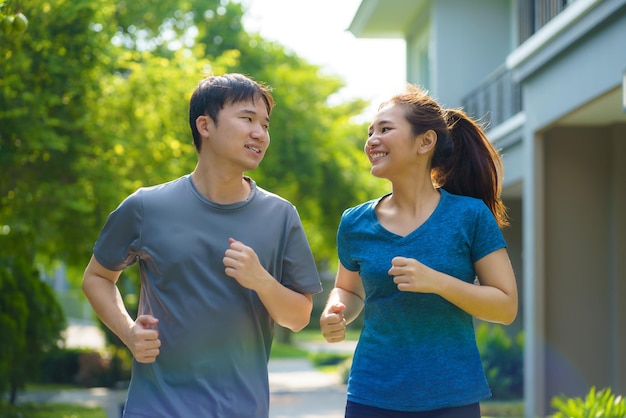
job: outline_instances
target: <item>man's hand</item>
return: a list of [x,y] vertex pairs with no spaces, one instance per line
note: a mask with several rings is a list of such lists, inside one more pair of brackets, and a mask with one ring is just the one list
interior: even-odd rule
[[158,331],[156,326],[159,320],[150,315],[141,315],[136,320],[129,333],[129,341],[127,344],[137,362],[142,363],[153,363],[160,352],[161,341],[158,337]]
[[259,286],[263,284],[263,280],[271,277],[260,263],[259,259],[254,250],[241,242],[229,237],[230,246],[226,251],[223,260],[226,275],[235,279],[243,287],[253,290],[258,290]]

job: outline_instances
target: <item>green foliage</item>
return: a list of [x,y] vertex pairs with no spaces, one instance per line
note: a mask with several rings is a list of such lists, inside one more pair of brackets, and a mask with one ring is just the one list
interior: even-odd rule
[[278,359],[299,358],[303,358],[307,356],[308,352],[304,349],[290,343],[282,343],[278,341],[274,341],[271,350],[270,359]]
[[476,338],[486,376],[492,392],[494,399],[519,399],[523,397],[523,353],[524,341],[522,331],[515,338],[511,338],[506,332],[504,326],[482,322],[476,328]]
[[331,366],[338,365],[342,363],[347,360],[352,358],[352,353],[335,352],[327,351],[318,351],[309,353],[308,357],[312,364],[316,367]]
[[81,2],[62,0],[55,2],[55,7],[32,0],[24,0],[19,3],[30,20],[29,30],[21,36],[4,38],[0,44],[0,127],[0,164],[4,170],[0,180],[0,220],[10,243],[25,236],[29,243],[29,248],[42,258],[50,260],[85,258],[86,248],[83,232],[95,229],[92,216],[93,208],[89,201],[89,185],[84,181],[81,158],[92,159],[89,131],[90,122],[88,99],[96,94],[101,73],[106,70],[105,60],[111,34],[92,26],[92,22],[106,18],[107,8],[102,6],[101,1]]
[[[366,137],[366,126],[352,121],[367,105],[362,100],[330,104],[344,84],[338,77],[328,75],[280,45],[246,32],[241,23],[244,11],[241,3],[216,0],[181,0],[144,2],[100,0],[42,2],[34,0],[0,0],[5,14],[23,13],[28,19],[28,29],[18,36],[0,36],[0,167],[0,236],[4,248],[22,248],[12,254],[21,263],[51,269],[60,262],[66,264],[70,283],[78,288],[96,237],[107,216],[121,200],[140,186],[165,182],[194,170],[196,159],[187,119],[188,100],[195,86],[207,73],[242,72],[273,87],[277,103],[270,128],[272,143],[262,167],[249,174],[263,187],[284,196],[297,206],[319,266],[333,268],[336,262],[335,233],[343,209],[383,193],[384,184],[372,177],[362,147]],[[12,317],[0,319],[0,327],[15,335],[15,346],[1,349],[0,372],[7,359],[27,343],[18,337],[19,321]],[[132,282],[122,293],[137,291],[136,274],[131,271],[123,277]],[[25,305],[18,299],[11,301],[13,310]]]
[[8,405],[0,403],[0,418],[7,418],[73,418],[107,418],[106,411],[100,407],[91,407],[73,404],[30,403],[17,405]]
[[[43,354],[57,344],[61,337],[61,332],[65,327],[65,318],[50,286],[40,279],[38,271],[23,258],[14,258],[9,253],[0,257],[0,334],[2,338],[0,345],[0,395],[9,392],[10,401],[14,402],[18,390],[22,389],[28,380],[38,377],[40,372],[39,366]],[[6,237],[0,236],[0,248],[6,248]]]
[[78,385],[84,387],[114,387],[121,382],[130,381],[132,358],[128,350],[111,346],[107,353],[103,355],[92,349],[66,348],[58,347],[45,353],[41,362],[41,377],[37,380],[32,380],[31,383],[62,385]]
[[3,37],[18,36],[27,30],[28,26],[28,19],[21,11],[17,0],[5,0],[0,2],[0,38]]
[[27,234],[39,261],[47,267],[62,259],[76,284],[90,254],[93,242],[108,213],[127,195],[140,186],[167,181],[192,170],[196,162],[186,115],[189,96],[196,83],[209,72],[239,71],[273,86],[277,103],[271,125],[272,145],[264,163],[251,175],[264,187],[282,195],[297,205],[319,262],[335,259],[334,236],[341,212],[347,207],[380,194],[383,187],[369,175],[367,161],[362,152],[366,128],[350,120],[367,106],[360,100],[331,106],[328,100],[344,86],[339,78],[322,74],[320,70],[279,45],[246,32],[241,25],[242,4],[212,0],[153,2],[149,8],[142,3],[105,0],[80,1],[60,0],[54,4],[23,0],[19,5],[30,21],[29,30],[21,36],[3,40],[0,47],[0,160],[5,175],[0,179],[0,218],[6,235]]
[[57,347],[47,352],[43,357],[41,363],[41,376],[38,382],[45,384],[76,384],[76,377],[79,371],[79,356],[86,350],[78,349],[69,349]]
[[516,418],[520,418],[524,417],[524,404],[523,400],[499,401],[488,400],[480,403],[481,415],[484,418],[503,418],[507,417]]
[[626,418],[626,400],[620,395],[616,395],[612,393],[610,388],[605,388],[597,392],[595,387],[592,386],[585,399],[579,397],[573,398],[569,398],[564,395],[558,396],[553,398],[551,404],[557,411],[552,418],[589,418],[593,417],[612,418]]

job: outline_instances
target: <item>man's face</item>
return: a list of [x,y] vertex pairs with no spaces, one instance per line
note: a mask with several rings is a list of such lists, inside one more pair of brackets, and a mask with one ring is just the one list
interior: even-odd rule
[[253,102],[252,100],[226,104],[218,115],[217,123],[206,116],[208,120],[208,139],[204,140],[203,148],[207,147],[207,152],[218,160],[213,163],[225,164],[229,163],[243,172],[255,169],[261,162],[270,143],[269,130],[270,119],[264,102],[260,97]]

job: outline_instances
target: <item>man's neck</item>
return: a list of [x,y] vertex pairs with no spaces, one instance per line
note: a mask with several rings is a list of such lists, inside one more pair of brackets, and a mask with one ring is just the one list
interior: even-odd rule
[[204,170],[198,165],[191,175],[194,184],[198,191],[208,199],[213,202],[221,204],[230,204],[245,200],[249,196],[251,189],[250,183],[244,178],[243,173],[236,175],[225,175],[222,173],[216,173],[210,170]]

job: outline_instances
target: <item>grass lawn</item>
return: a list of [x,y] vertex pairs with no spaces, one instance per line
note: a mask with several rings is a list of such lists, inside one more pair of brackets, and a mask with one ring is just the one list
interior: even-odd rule
[[515,401],[487,401],[481,402],[481,413],[483,418],[522,418],[524,415],[524,406],[522,400],[517,400]]
[[[314,342],[315,343],[326,343],[319,329],[311,328],[313,329],[306,329],[291,335],[291,344],[287,344],[281,343],[274,339],[270,356],[271,359],[292,358],[303,358],[310,357],[312,353],[301,347],[301,344]],[[348,330],[347,336],[346,340],[357,340],[360,330]],[[327,343],[331,347],[333,346],[329,343]]]
[[107,418],[104,409],[97,407],[89,407],[73,404],[31,403],[27,403],[17,406],[13,406],[5,404],[0,404],[0,418]]

